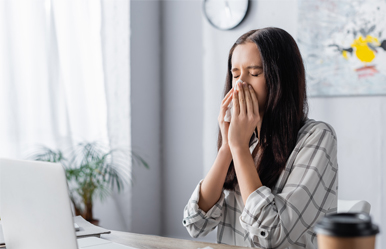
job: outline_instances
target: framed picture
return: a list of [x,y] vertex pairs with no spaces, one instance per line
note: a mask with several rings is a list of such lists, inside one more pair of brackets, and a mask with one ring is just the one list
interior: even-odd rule
[[308,92],[308,96],[331,96],[354,95],[375,95],[386,94],[386,0],[375,1],[371,0],[298,0],[299,7],[297,41],[302,54],[306,69]]

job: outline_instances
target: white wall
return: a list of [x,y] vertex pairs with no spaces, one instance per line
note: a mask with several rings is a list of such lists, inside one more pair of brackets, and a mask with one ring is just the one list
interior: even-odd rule
[[202,93],[202,24],[201,1],[162,1],[162,111],[162,121],[163,189],[163,229],[162,235],[173,237],[187,237],[188,235],[185,229],[182,225],[183,209],[197,183],[202,177],[203,154],[202,145],[203,124],[202,120],[203,106]]
[[[371,205],[371,214],[375,222],[380,225],[386,223],[386,216],[383,214],[386,206],[386,188],[384,176],[386,172],[384,169],[386,161],[385,145],[386,135],[384,129],[386,122],[385,114],[386,112],[386,96],[360,96],[358,97],[311,98],[309,101],[310,109],[310,117],[330,123],[335,129],[337,134],[338,142],[339,182],[339,199],[346,199],[351,200],[360,199],[368,201]],[[386,242],[384,233],[381,225],[381,235],[377,237],[377,248],[381,248]]]
[[[130,1],[130,47],[131,125],[131,139],[132,149],[144,158],[150,168],[146,170],[143,166],[133,165],[133,181],[130,187],[131,192],[131,208],[123,209],[118,207],[115,202],[119,199],[115,194],[111,197],[114,201],[97,202],[94,209],[95,217],[102,217],[100,225],[109,229],[127,231],[136,233],[162,235],[162,221],[161,217],[162,203],[162,176],[161,171],[162,167],[161,156],[161,82],[161,29],[161,1]],[[122,219],[125,215],[131,217],[131,227],[126,227]]]
[[160,15],[160,1],[131,1],[131,11],[130,15],[131,27],[131,75],[132,135],[132,145],[134,150],[140,153],[149,164],[150,169],[148,170],[143,167],[133,166],[132,209],[132,225],[131,232],[147,234],[161,234],[162,230],[162,223],[160,206],[162,208],[161,191],[161,172],[162,166],[160,153],[161,147],[161,135],[160,131],[161,121],[161,77],[160,56],[161,50],[160,40],[161,36]]
[[202,125],[202,28],[201,1],[131,1],[131,55],[132,143],[146,158],[150,165],[150,170],[134,167],[133,204],[133,221],[132,232],[167,236],[188,238],[188,234],[182,224],[183,209],[193,190],[198,181],[203,177],[202,172]]

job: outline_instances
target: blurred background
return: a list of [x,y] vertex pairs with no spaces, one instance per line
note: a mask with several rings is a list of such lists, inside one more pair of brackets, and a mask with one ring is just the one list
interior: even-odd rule
[[[222,98],[229,50],[238,37],[249,30],[272,26],[282,28],[291,34],[299,44],[308,74],[310,118],[327,122],[335,128],[338,138],[339,186],[339,199],[368,201],[371,205],[371,214],[378,225],[386,224],[386,190],[386,143],[385,50],[382,46],[384,38],[384,14],[376,20],[385,9],[385,1],[357,1],[251,0],[246,15],[238,27],[228,30],[218,29],[208,21],[204,1],[198,0],[142,0],[82,0],[72,1],[50,0],[0,0],[0,157],[24,159],[42,145],[54,149],[66,150],[82,142],[100,141],[110,149],[121,148],[136,152],[147,163],[148,168],[129,159],[120,166],[128,170],[133,182],[126,185],[123,191],[112,190],[103,201],[99,198],[94,198],[93,214],[101,226],[109,229],[191,239],[182,224],[183,209],[199,180],[203,178],[215,159],[218,127],[217,120]],[[355,52],[367,45],[374,52],[374,59],[362,58]],[[378,236],[377,249],[386,243],[386,235]],[[215,231],[200,240],[215,242]],[[377,38],[355,45],[361,34],[363,39]],[[358,9],[370,11],[363,14]]]

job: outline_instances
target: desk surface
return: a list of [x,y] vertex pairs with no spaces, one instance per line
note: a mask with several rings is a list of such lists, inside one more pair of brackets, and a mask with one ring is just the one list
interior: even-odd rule
[[101,238],[125,245],[135,247],[142,249],[194,249],[203,248],[209,246],[215,249],[245,249],[246,247],[231,246],[222,244],[218,244],[203,242],[187,240],[171,238],[157,236],[151,235],[145,235],[125,232],[111,231],[111,234],[105,234],[101,235]]

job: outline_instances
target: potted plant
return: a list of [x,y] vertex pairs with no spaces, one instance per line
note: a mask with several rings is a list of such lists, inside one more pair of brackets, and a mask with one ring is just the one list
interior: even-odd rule
[[130,171],[127,167],[128,160],[132,160],[133,164],[143,165],[144,167],[149,168],[148,164],[137,154],[129,150],[125,151],[121,149],[107,149],[107,146],[97,142],[80,143],[68,153],[68,157],[60,150],[53,150],[44,146],[32,155],[31,159],[40,161],[53,162],[58,162],[62,164],[65,169],[67,179],[69,187],[70,197],[75,211],[75,215],[81,215],[84,219],[97,225],[99,221],[94,219],[93,214],[93,201],[97,198],[104,200],[116,188],[119,194],[123,189],[129,180],[131,182]]

